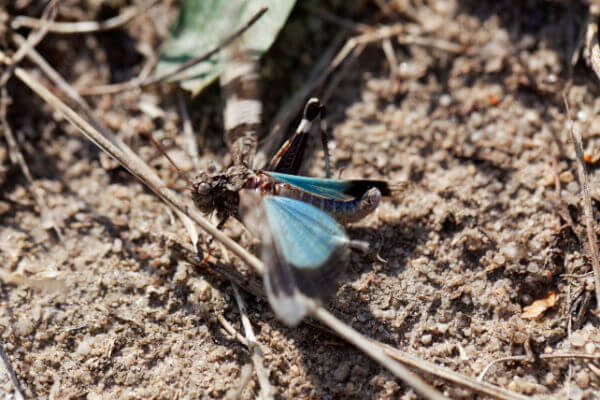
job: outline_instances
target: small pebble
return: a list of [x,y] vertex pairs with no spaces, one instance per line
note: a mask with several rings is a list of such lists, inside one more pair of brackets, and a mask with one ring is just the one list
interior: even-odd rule
[[32,333],[34,329],[34,324],[31,318],[29,317],[20,318],[20,319],[15,325],[16,332],[18,336],[23,337],[21,336],[26,336]]
[[596,346],[594,343],[590,342],[588,342],[587,344],[586,342],[584,349],[585,347],[585,352],[588,354],[594,354],[596,351]]
[[563,183],[568,184],[574,181],[574,176],[572,172],[570,171],[565,171],[560,174],[560,181]]
[[567,191],[573,194],[577,194],[579,191],[579,186],[577,182],[573,181],[573,182],[568,183],[566,187]]
[[427,345],[431,344],[432,340],[432,335],[430,334],[426,334],[422,336],[420,341],[421,341],[422,344]]
[[209,283],[203,279],[199,279],[194,281],[191,285],[192,290],[198,297],[199,301],[208,301],[211,297],[212,293],[212,289]]
[[91,352],[90,339],[89,337],[86,337],[78,344],[77,349],[77,353],[83,356],[87,355]]
[[512,261],[518,261],[527,257],[527,251],[525,247],[519,242],[512,242],[501,248],[502,253]]
[[112,249],[114,253],[121,253],[121,252],[123,248],[123,243],[121,239],[117,238],[113,241],[113,244]]
[[506,261],[504,257],[500,254],[496,254],[493,258],[493,262],[499,265],[504,265],[505,261]]
[[443,94],[445,95],[440,96],[439,102],[442,107],[448,107],[451,103],[451,96],[447,94]]
[[585,338],[583,334],[579,332],[576,332],[571,335],[570,341],[571,343],[574,347],[583,347],[585,344]]
[[532,274],[536,274],[535,273],[539,272],[539,266],[535,263],[532,262],[528,264],[527,268],[527,272],[528,272]]
[[585,389],[589,386],[589,377],[588,373],[584,370],[580,370],[575,376],[575,381],[580,388]]
[[349,377],[350,373],[350,368],[348,363],[342,363],[334,372],[333,377],[336,382],[343,382]]

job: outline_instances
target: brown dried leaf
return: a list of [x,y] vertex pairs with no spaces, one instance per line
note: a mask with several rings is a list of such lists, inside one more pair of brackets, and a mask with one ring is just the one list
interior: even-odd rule
[[524,311],[521,315],[522,318],[527,319],[536,319],[540,317],[545,311],[555,305],[559,297],[558,293],[554,292],[548,292],[545,298],[537,300],[528,306],[524,307]]

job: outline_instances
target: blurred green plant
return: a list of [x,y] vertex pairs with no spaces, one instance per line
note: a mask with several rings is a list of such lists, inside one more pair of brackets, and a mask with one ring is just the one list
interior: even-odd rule
[[[187,61],[198,57],[220,44],[224,38],[245,24],[264,6],[268,6],[267,12],[238,39],[239,49],[260,58],[270,47],[285,23],[294,5],[296,0],[237,0],[186,0],[183,4],[177,20],[171,28],[170,34],[155,73],[160,74],[175,70]],[[196,95],[217,78],[221,72],[223,67],[220,58],[220,52],[175,76],[172,80],[179,82],[180,86]]]

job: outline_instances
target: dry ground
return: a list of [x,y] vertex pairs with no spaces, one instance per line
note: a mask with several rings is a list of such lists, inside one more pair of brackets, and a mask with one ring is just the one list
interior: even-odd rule
[[[344,78],[327,105],[336,140],[335,165],[345,176],[412,181],[412,190],[383,202],[376,214],[349,228],[350,236],[370,241],[374,254],[354,257],[338,293],[327,307],[362,334],[474,377],[495,359],[533,353],[530,362],[498,362],[488,372],[485,379],[518,392],[552,398],[598,398],[600,363],[584,359],[538,359],[535,354],[600,353],[600,334],[586,245],[574,154],[561,94],[571,76],[574,84],[566,91],[573,118],[582,130],[585,150],[593,162],[600,153],[600,108],[598,79],[583,62],[569,67],[585,22],[586,4],[543,1],[437,1],[411,2],[401,14],[385,18],[372,3],[362,3],[352,8],[333,0],[326,8],[336,15],[370,24],[403,23],[408,33],[429,40],[425,45],[392,43],[397,64],[396,76],[378,43],[368,47]],[[20,169],[10,162],[6,142],[0,141],[0,262],[5,283],[0,316],[1,340],[28,398],[220,398],[237,387],[243,365],[251,363],[247,350],[225,332],[215,316],[221,314],[241,331],[240,317],[229,282],[204,269],[192,267],[161,235],[170,235],[187,241],[187,233],[169,209],[126,172],[79,135],[15,78],[7,86],[12,99],[7,118],[63,236],[60,241],[40,212]],[[266,303],[246,294],[251,319],[264,353],[272,384],[281,398],[415,398],[414,393],[386,370],[334,336],[307,324],[291,330],[278,323]],[[149,52],[158,51],[178,7],[166,1],[116,31],[79,35],[49,34],[39,46],[40,53],[76,88],[126,80],[138,74]],[[139,133],[150,132],[165,142],[184,168],[193,164],[182,152],[181,123],[174,86],[165,84],[141,90],[89,98],[96,115],[173,183],[177,176]],[[267,120],[304,83],[312,65],[341,28],[299,5],[265,63]],[[210,159],[227,166],[229,158],[221,138],[220,105],[216,88],[187,103],[201,146],[201,169]],[[66,2],[58,8],[60,20],[100,20],[116,15],[125,1]],[[558,303],[537,320],[522,319],[523,308],[552,291],[559,293]],[[40,16],[43,2],[20,0],[5,6],[0,17],[8,21],[16,15]],[[304,173],[323,177],[322,154],[315,142]],[[452,398],[475,398],[472,393],[440,380],[430,380]],[[594,207],[600,200],[600,172],[592,161],[589,166]],[[255,398],[259,388],[254,376],[242,398]],[[438,48],[436,39],[458,44],[459,51]],[[5,29],[0,40],[4,52],[14,48]],[[238,238],[242,229],[231,222],[227,230]],[[19,274],[30,277],[30,283],[13,282]],[[4,380],[5,398],[9,398],[10,384]]]

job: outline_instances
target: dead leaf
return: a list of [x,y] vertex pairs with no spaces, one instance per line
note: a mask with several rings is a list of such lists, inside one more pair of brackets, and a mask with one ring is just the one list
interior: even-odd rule
[[545,298],[537,300],[528,306],[524,307],[524,311],[521,315],[522,318],[527,319],[536,319],[540,317],[545,311],[555,305],[559,297],[558,293],[554,292],[548,292]]

